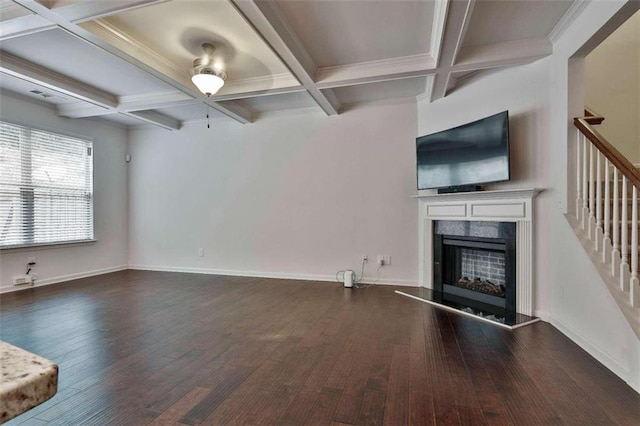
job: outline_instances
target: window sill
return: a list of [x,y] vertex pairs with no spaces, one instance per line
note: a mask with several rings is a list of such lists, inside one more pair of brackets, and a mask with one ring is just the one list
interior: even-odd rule
[[0,252],[4,253],[8,253],[28,251],[33,251],[42,250],[80,246],[90,244],[97,242],[96,238],[89,240],[73,241],[65,242],[47,243],[15,246],[0,247]]

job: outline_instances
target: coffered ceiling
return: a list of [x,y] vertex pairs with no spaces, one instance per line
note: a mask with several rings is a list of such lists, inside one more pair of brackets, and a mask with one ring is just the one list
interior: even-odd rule
[[[585,1],[555,0],[294,0],[281,1],[223,0],[0,0],[0,90],[14,92],[53,105],[60,116],[80,118],[97,116],[127,126],[146,124],[177,130],[186,122],[203,120],[209,109],[211,117],[249,123],[275,111],[304,109],[335,116],[357,104],[424,99],[434,102],[450,93],[462,78],[485,70],[529,63],[552,54],[552,41],[567,27],[585,6]],[[225,86],[211,98],[200,93],[190,81],[190,69],[203,41],[216,45],[215,58],[228,74]]]

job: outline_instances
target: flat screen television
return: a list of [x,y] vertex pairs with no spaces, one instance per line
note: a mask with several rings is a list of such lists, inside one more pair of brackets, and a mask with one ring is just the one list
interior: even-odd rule
[[509,143],[509,127],[508,110],[494,115],[444,131],[416,138],[417,182],[418,189],[452,188],[464,186],[472,186],[510,180]]

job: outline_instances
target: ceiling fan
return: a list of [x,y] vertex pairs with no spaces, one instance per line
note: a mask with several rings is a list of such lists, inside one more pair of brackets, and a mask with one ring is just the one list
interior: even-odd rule
[[213,53],[216,47],[210,43],[203,43],[202,46],[203,53],[194,60],[192,70],[191,68],[192,81],[199,91],[207,96],[211,96],[218,92],[223,87],[224,83],[227,78],[227,74],[222,69],[222,64],[214,60]]

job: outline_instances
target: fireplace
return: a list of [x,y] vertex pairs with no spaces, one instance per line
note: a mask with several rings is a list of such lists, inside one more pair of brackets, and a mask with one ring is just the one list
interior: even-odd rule
[[443,300],[456,302],[498,315],[512,317],[516,312],[516,224],[511,222],[471,221],[455,221],[439,220],[433,222],[433,289],[442,296]]
[[[541,190],[533,189],[511,189],[465,193],[437,194],[427,191],[422,191],[414,197],[419,201],[419,288],[414,291],[397,292],[440,308],[511,329],[535,322],[533,289],[534,279],[533,257],[534,253],[533,212],[534,198]],[[435,240],[444,240],[446,236],[446,243],[437,250]],[[447,253],[448,261],[443,263],[442,252],[446,250],[453,253]],[[446,282],[442,281],[443,274],[448,274]],[[464,277],[468,278],[467,282],[459,282]],[[489,259],[488,266],[481,263]]]

